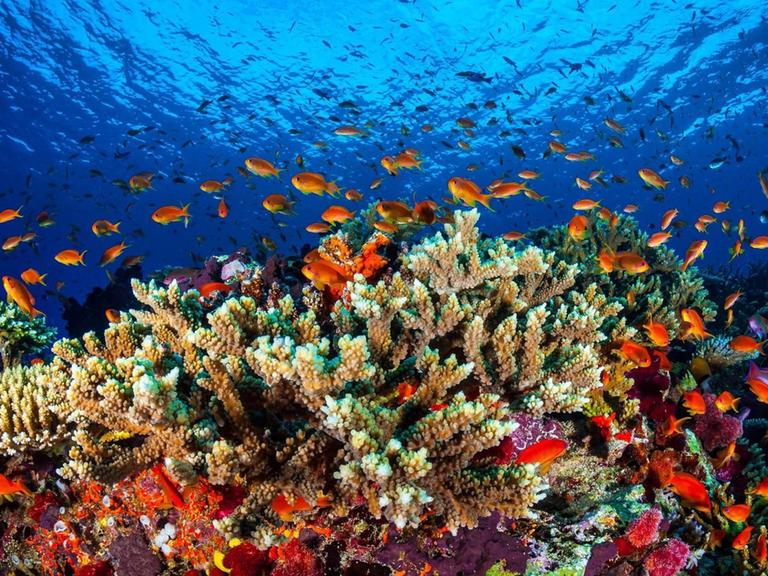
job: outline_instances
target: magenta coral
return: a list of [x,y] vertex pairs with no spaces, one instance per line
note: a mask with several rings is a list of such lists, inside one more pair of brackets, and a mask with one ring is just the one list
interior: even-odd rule
[[715,394],[704,394],[706,409],[705,413],[694,417],[694,433],[707,451],[712,451],[718,448],[724,447],[737,440],[743,433],[741,421],[737,418],[723,413],[715,406]]
[[652,507],[644,512],[629,525],[626,531],[626,538],[635,548],[639,548],[651,545],[657,541],[659,536],[659,527],[662,520],[662,515],[658,507]]
[[672,539],[650,553],[646,558],[644,562],[644,566],[648,571],[650,576],[674,576],[680,572],[684,567],[689,555],[689,547],[683,542],[677,539]]
[[627,394],[628,398],[638,399],[640,412],[655,422],[662,422],[675,413],[675,404],[665,399],[665,395],[670,385],[670,380],[668,376],[660,372],[660,360],[656,357],[650,367],[639,367],[627,372],[626,376],[634,381],[633,385]]

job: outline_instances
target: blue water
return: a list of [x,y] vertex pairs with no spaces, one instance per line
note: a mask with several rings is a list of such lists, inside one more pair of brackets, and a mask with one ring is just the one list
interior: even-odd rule
[[[749,237],[768,233],[758,216],[768,205],[758,183],[757,172],[768,168],[768,47],[768,6],[761,0],[672,2],[575,1],[459,2],[296,2],[42,1],[1,0],[0,9],[0,209],[22,207],[24,218],[0,225],[0,240],[33,229],[38,240],[1,255],[3,274],[19,275],[28,265],[48,274],[48,287],[63,280],[62,295],[82,299],[92,288],[109,282],[97,263],[101,252],[120,239],[95,237],[89,230],[94,219],[120,220],[132,254],[145,254],[145,272],[169,265],[188,266],[196,255],[230,252],[242,245],[258,248],[264,235],[275,241],[281,253],[292,254],[318,238],[303,230],[331,201],[297,194],[298,215],[273,217],[260,206],[267,193],[294,193],[285,174],[281,181],[252,178],[253,189],[235,171],[247,156],[260,156],[297,173],[294,157],[302,153],[306,168],[363,191],[366,202],[377,198],[442,199],[451,176],[463,176],[485,185],[508,170],[508,180],[524,168],[542,172],[531,187],[548,198],[541,204],[521,196],[494,202],[497,212],[484,214],[483,229],[497,233],[568,221],[574,200],[593,196],[614,210],[634,202],[643,227],[657,227],[661,212],[676,206],[689,224],[669,244],[681,252],[699,235],[691,224],[717,200],[729,200],[733,209],[722,216],[735,223],[744,217]],[[378,159],[413,146],[425,156],[424,170],[387,178]],[[704,266],[724,264],[735,236],[722,234],[719,222],[710,227]],[[541,158],[555,128],[570,151],[590,150],[598,159],[584,163],[567,162],[560,156]],[[204,179],[236,178],[225,195],[231,212],[225,221],[216,216],[217,199],[197,189]],[[191,203],[192,222],[162,227],[149,219],[160,205]],[[580,192],[573,181],[600,167],[629,181]],[[145,170],[157,173],[153,189],[134,196],[111,183]],[[659,200],[637,177],[639,167],[655,168],[672,183]],[[58,325],[61,306],[55,292],[33,287],[39,306]],[[87,249],[85,268],[64,268],[52,256],[63,248]],[[621,148],[611,148],[603,119],[614,118],[628,128]],[[332,133],[340,124],[368,125],[369,138],[343,138]],[[475,120],[474,137],[468,139],[454,121],[461,116]],[[34,216],[48,210],[56,226],[39,230]],[[737,265],[759,260],[762,253],[748,249]],[[670,152],[686,160],[680,168],[670,164]],[[377,176],[386,176],[379,190],[367,189]],[[677,182],[685,174],[693,183],[688,191]],[[524,161],[512,153],[512,144],[526,151]],[[457,147],[459,138],[472,144],[468,152]],[[714,158],[725,159],[720,168],[709,167]],[[430,134],[419,130],[427,122],[435,127]],[[365,205],[341,200],[353,210]],[[474,81],[458,72],[477,72]]]

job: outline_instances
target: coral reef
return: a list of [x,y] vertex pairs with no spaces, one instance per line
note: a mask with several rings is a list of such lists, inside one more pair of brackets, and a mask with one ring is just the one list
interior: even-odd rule
[[25,355],[38,354],[50,345],[56,334],[56,330],[46,325],[44,317],[38,316],[31,318],[17,306],[0,301],[0,362],[3,369],[17,366]]

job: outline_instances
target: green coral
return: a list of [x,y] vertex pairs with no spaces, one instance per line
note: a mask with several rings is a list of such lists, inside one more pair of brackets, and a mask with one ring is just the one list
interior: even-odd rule
[[0,357],[3,369],[19,364],[24,355],[31,354],[37,354],[49,346],[55,337],[56,329],[46,325],[44,317],[38,316],[31,318],[16,305],[0,301]]

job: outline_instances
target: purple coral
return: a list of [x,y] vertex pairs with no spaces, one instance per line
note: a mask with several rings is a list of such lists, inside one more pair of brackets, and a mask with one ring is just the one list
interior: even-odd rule
[[687,561],[689,554],[689,547],[683,542],[677,539],[672,539],[649,554],[646,558],[643,565],[648,571],[650,576],[674,576],[683,569]]
[[663,421],[675,413],[675,404],[664,399],[665,394],[670,385],[670,377],[660,372],[660,359],[656,356],[649,367],[638,367],[627,372],[626,376],[633,379],[634,383],[626,396],[640,401],[639,409],[641,413],[657,423]]
[[707,451],[712,451],[718,448],[724,447],[737,440],[743,434],[742,423],[738,418],[721,412],[715,405],[715,394],[704,394],[706,409],[705,413],[694,416],[694,433]]
[[558,422],[537,417],[523,412],[512,415],[511,419],[518,424],[516,430],[503,440],[499,447],[500,453],[497,463],[505,464],[515,460],[524,449],[544,439],[563,439],[564,435],[562,428]]

